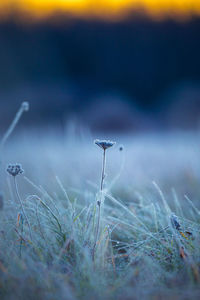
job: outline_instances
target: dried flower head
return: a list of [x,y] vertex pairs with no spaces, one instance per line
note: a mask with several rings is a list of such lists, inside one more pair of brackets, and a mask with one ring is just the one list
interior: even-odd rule
[[95,144],[104,150],[105,150],[113,146],[115,143],[114,141],[106,140],[102,140],[96,139],[94,142]]
[[176,230],[180,230],[181,228],[181,226],[179,222],[178,221],[178,217],[174,214],[172,214],[170,218],[171,220],[172,225]]
[[119,151],[123,151],[124,150],[124,146],[122,145],[119,146]]
[[19,164],[9,164],[7,168],[7,172],[11,175],[15,177],[16,176],[23,173],[25,171],[21,168],[23,167]]

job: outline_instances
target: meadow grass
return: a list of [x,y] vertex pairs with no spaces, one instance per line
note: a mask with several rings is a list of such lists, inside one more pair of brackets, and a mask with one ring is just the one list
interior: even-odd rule
[[[124,146],[119,152],[118,144],[107,152],[106,177],[101,168],[102,154],[90,136],[81,137],[61,136],[45,131],[28,131],[15,135],[5,148],[2,165],[4,171],[3,184],[3,205],[0,212],[0,299],[62,299],[192,299],[199,299],[200,291],[200,207],[199,200],[200,190],[199,185],[200,175],[197,133],[182,133],[129,136],[112,136],[116,141],[123,142]],[[25,172],[14,177],[6,172],[6,165],[20,162]],[[98,207],[98,200],[101,199],[101,217],[99,222]]]

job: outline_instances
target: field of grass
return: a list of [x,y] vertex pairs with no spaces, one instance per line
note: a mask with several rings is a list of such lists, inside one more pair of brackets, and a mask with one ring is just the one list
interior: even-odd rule
[[[115,134],[108,136],[94,136],[82,130],[66,130],[65,134],[50,128],[47,130],[27,129],[21,133],[16,131],[5,146],[1,154],[0,234],[0,299],[29,300],[108,299],[199,299],[200,293],[200,134],[191,132],[156,133],[124,136]],[[112,138],[117,144],[106,150],[106,174],[103,180],[103,189],[100,188],[103,150],[93,143],[95,138]],[[20,163],[25,173],[13,176],[6,171],[7,165]],[[100,226],[97,231],[99,213],[99,200],[101,204]],[[123,143],[123,151],[118,150]]]

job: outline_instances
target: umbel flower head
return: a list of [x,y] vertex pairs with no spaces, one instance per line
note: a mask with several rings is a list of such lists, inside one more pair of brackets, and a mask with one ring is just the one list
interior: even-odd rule
[[24,171],[22,168],[21,164],[9,164],[7,168],[7,172],[14,177],[18,175],[23,173]]
[[115,142],[110,140],[102,140],[96,139],[94,142],[95,144],[104,150],[105,150],[111,147],[115,144]]

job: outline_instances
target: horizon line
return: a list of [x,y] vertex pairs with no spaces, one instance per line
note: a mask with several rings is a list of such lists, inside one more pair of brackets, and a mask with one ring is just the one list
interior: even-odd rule
[[[190,5],[177,7],[172,5],[172,7],[164,6],[150,5],[151,1],[155,2],[156,0],[140,0],[142,1],[146,1],[139,5],[135,3],[130,4],[130,0],[124,0],[124,2],[129,4],[113,9],[110,3],[110,9],[106,8],[106,4],[101,0],[103,4],[99,7],[94,6],[90,7],[86,6],[80,6],[76,5],[69,7],[60,4],[64,2],[53,3],[57,0],[51,0],[52,5],[48,7],[47,2],[42,3],[44,0],[37,1],[39,0],[27,0],[31,2],[34,1],[38,3],[36,6],[22,4],[20,5],[15,2],[15,5],[9,5],[9,0],[7,0],[7,4],[0,3],[0,22],[11,19],[16,19],[28,22],[38,22],[58,16],[63,17],[69,16],[72,18],[76,18],[90,20],[94,19],[108,21],[118,21],[133,17],[146,17],[156,21],[161,21],[167,19],[173,19],[179,21],[183,21],[200,16],[200,1],[198,5],[196,0],[190,0]],[[91,1],[87,0],[79,0],[79,4],[85,1]],[[73,0],[69,0],[65,5],[69,4]],[[196,2],[196,6],[191,4]],[[167,0],[163,0],[165,4]]]

